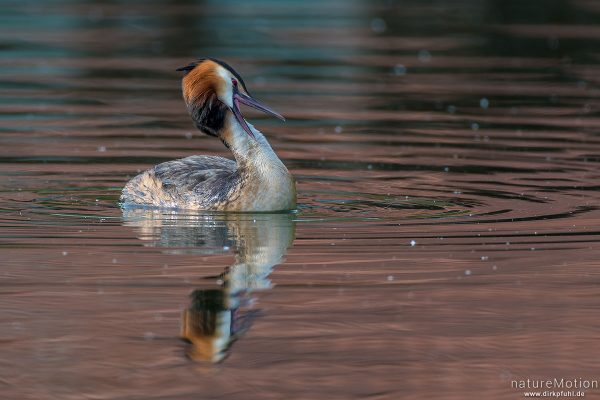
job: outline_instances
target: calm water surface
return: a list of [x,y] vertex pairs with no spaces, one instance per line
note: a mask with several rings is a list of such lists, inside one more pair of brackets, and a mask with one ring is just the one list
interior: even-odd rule
[[[4,1],[0,5],[0,392],[5,399],[401,399],[518,399],[523,395],[509,386],[512,379],[599,378],[600,338],[600,169],[600,4],[591,0],[513,1],[259,1],[236,3],[229,1]],[[246,109],[248,118],[262,130],[297,179],[300,205],[296,214],[229,215],[121,210],[116,202],[126,180],[156,163],[195,154],[230,155],[220,142],[194,131],[180,96],[180,75],[173,70],[199,56],[221,57],[236,67],[255,96],[288,117],[286,125]],[[600,397],[598,389],[585,398]]]

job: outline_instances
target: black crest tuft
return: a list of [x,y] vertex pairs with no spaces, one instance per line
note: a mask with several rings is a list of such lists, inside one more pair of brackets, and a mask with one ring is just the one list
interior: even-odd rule
[[177,68],[176,71],[184,71],[186,75],[188,73],[196,67],[202,60],[197,60],[199,61],[192,62],[189,64],[185,66]]

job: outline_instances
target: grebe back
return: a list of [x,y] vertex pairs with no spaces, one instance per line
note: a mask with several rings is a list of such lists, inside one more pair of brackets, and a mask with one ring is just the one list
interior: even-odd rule
[[207,58],[199,60],[179,69],[185,73],[182,82],[183,95],[188,110],[198,129],[207,135],[218,137],[233,153],[235,161],[218,156],[193,156],[160,164],[134,177],[124,187],[120,200],[124,207],[139,206],[219,211],[231,211],[244,212],[293,210],[296,205],[296,191],[293,177],[272,149],[264,135],[245,120],[240,111],[238,104],[242,103],[284,120],[282,116],[251,97],[241,77],[227,64],[221,61]]

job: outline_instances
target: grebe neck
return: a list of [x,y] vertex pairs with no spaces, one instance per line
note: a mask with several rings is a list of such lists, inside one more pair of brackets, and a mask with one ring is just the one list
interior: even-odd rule
[[227,147],[231,150],[240,169],[245,168],[253,170],[267,170],[270,172],[273,167],[283,168],[287,173],[287,170],[275,153],[264,135],[247,122],[255,137],[255,138],[250,137],[244,130],[232,114],[228,113],[224,127],[224,132],[220,136]]

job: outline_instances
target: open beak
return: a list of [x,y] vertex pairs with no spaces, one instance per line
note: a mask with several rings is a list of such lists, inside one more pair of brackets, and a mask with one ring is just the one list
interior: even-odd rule
[[255,139],[255,137],[252,131],[246,122],[239,108],[239,104],[241,103],[259,110],[271,115],[283,121],[285,121],[284,117],[278,113],[249,96],[241,93],[234,87],[233,96],[233,106],[231,110],[239,123],[249,136]]

